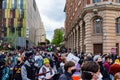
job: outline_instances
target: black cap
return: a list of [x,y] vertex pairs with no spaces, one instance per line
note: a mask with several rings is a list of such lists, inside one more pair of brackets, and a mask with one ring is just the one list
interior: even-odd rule
[[28,58],[34,54],[32,53],[34,52],[30,51],[25,53],[25,57]]

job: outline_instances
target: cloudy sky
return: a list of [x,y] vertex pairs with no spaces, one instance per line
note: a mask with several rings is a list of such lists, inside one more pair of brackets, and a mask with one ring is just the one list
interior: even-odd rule
[[36,0],[37,5],[42,19],[42,21],[44,25],[46,31],[46,35],[47,39],[52,40],[54,32],[54,29],[62,27],[64,27],[65,15],[64,11],[65,3],[66,0]]

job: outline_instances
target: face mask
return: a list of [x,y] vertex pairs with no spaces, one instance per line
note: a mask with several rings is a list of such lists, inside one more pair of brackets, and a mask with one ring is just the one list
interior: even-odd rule
[[34,64],[35,61],[34,58],[29,58],[28,61],[31,65]]
[[100,65],[102,65],[102,61],[101,61],[97,63]]
[[72,71],[71,69],[71,73],[74,74],[76,70],[77,69],[73,69]]
[[21,61],[17,61],[18,65],[20,62]]
[[102,80],[102,76],[103,77],[101,73],[100,73],[98,77],[98,80]]
[[95,74],[96,75],[96,79],[98,80],[102,80],[102,76],[103,77],[101,73],[99,75]]

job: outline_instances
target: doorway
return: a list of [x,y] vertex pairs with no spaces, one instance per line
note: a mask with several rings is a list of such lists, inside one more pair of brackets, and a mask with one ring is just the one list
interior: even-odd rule
[[93,49],[94,53],[95,54],[100,54],[101,53],[102,55],[103,51],[103,45],[101,44],[93,44],[94,49],[93,47],[94,51]]

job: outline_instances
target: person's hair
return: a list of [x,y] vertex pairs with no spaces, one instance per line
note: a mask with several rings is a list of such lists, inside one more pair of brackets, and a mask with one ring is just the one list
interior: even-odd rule
[[69,61],[65,63],[64,68],[67,73],[68,69],[69,68],[75,66],[75,63],[71,61]]
[[120,72],[119,72],[114,75],[114,80],[120,79]]
[[106,60],[112,58],[110,56],[106,56],[105,58],[105,62]]
[[23,62],[24,58],[21,54],[18,58],[22,58],[21,59]]
[[82,74],[81,76],[82,80],[91,80],[93,76],[94,73],[98,72],[98,71],[100,68],[99,64],[95,62],[91,61],[87,61],[84,63],[83,64],[81,68]]
[[62,61],[64,64],[66,62],[66,58],[63,58]]

